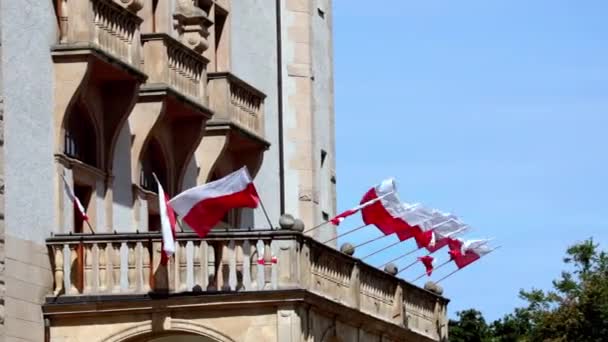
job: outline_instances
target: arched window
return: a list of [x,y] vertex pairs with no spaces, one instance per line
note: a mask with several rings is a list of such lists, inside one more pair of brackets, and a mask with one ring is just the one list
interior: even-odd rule
[[[79,161],[86,165],[94,168],[98,168],[98,149],[97,134],[91,118],[83,107],[76,105],[68,115],[64,127],[64,154],[68,157]],[[73,176],[73,184],[69,185],[73,188],[74,194],[79,200],[87,211],[93,195],[96,185],[88,168],[77,164],[72,166]],[[78,208],[74,207],[74,221],[73,232],[80,233],[85,231],[83,218]]]
[[[151,139],[147,144],[141,159],[140,186],[145,190],[158,194],[158,187],[154,175],[158,178],[166,194],[170,196],[171,192],[168,181],[168,170],[165,158],[161,147],[157,140]],[[155,231],[160,230],[161,226],[160,218],[160,214],[158,206],[158,199],[148,201],[148,231]]]
[[161,183],[165,192],[169,192],[167,180],[167,168],[162,150],[159,143],[154,138],[148,142],[141,161],[140,185],[143,189],[157,193],[158,193],[157,185],[153,175],[156,175]]
[[77,109],[68,116],[68,120],[65,126],[64,147],[64,152],[66,156],[76,159],[84,163],[94,167],[98,167],[97,152],[97,135],[93,124],[88,114],[87,114]]

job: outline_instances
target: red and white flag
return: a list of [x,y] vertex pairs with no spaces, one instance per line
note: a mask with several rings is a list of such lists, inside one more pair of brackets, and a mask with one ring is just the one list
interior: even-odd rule
[[451,249],[449,252],[451,258],[455,263],[459,269],[463,268],[470,264],[479,259],[483,256],[491,252],[493,250],[487,245],[490,240],[486,239],[479,240],[469,240],[462,243],[460,249]]
[[169,259],[175,252],[175,230],[176,220],[174,210],[169,204],[169,199],[156,175],[153,175],[157,183],[158,191],[158,202],[160,214],[162,241],[162,249],[161,262],[163,265],[167,265]]
[[427,256],[419,257],[418,260],[421,261],[424,266],[425,267],[427,276],[431,276],[432,273],[434,269],[434,259],[432,256],[428,255]]
[[374,225],[386,235],[413,229],[403,218],[404,212],[408,209],[403,206],[396,193],[396,185],[394,179],[388,179],[371,189],[365,194],[360,202],[362,204],[367,203],[374,200],[379,199],[361,209],[362,216],[363,220],[366,225]]
[[432,245],[426,246],[426,248],[429,252],[433,253],[442,248],[451,244],[453,245],[459,242],[450,242],[454,240],[456,235],[466,232],[469,228],[469,226],[464,224],[447,224],[441,225],[441,224],[432,230],[433,238],[436,244]]
[[460,229],[464,226],[457,218],[455,215],[444,213],[436,210],[432,210],[430,219],[417,226],[418,228],[415,237],[416,242],[419,248],[433,248],[437,242],[437,236],[435,233],[439,230],[450,232],[454,232]]
[[409,224],[409,229],[403,229],[396,232],[396,234],[400,241],[404,241],[409,239],[420,235],[423,229],[422,227],[426,227],[428,222],[433,219],[433,211],[428,209],[424,207],[419,204],[414,204],[412,205],[405,203],[402,204],[404,210],[402,213],[402,219]]
[[89,218],[84,207],[77,196],[76,196],[74,191],[72,187],[67,180],[63,174],[62,173],[62,177],[64,181],[64,186],[67,194],[71,201],[72,201],[75,208],[78,212],[83,220],[88,222]]
[[246,167],[244,167],[220,179],[185,191],[170,200],[169,204],[200,237],[205,237],[212,228],[217,225],[229,210],[237,208],[257,208],[260,200],[250,175]]
[[358,206],[351,209],[345,211],[337,215],[328,221],[337,226],[345,219],[345,218],[357,213],[358,212],[363,209],[379,201],[383,198],[391,194],[392,193],[387,193],[378,197],[370,200]]

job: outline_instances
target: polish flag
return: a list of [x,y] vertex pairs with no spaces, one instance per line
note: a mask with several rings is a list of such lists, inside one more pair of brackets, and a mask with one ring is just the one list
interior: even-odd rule
[[[465,232],[469,229],[469,225],[461,224],[459,226],[451,224],[444,225],[440,225],[432,230],[433,237],[436,244],[427,246],[425,247],[429,252],[433,253],[442,248],[451,244],[453,245],[457,243],[454,236]],[[458,245],[455,249],[461,248],[461,245]]]
[[153,175],[157,183],[158,191],[158,202],[160,214],[162,241],[162,247],[161,264],[167,265],[170,258],[175,252],[175,229],[176,221],[175,214],[171,206],[169,206],[169,199],[156,175]]
[[463,227],[462,223],[458,220],[456,216],[451,214],[446,214],[439,211],[433,210],[431,218],[420,225],[418,225],[418,229],[414,237],[419,248],[423,248],[434,247],[437,241],[437,236],[435,233],[438,229],[442,229],[443,231],[454,232]]
[[420,260],[423,264],[426,270],[426,272],[427,276],[431,276],[432,272],[434,268],[434,259],[432,256],[428,255],[427,256],[419,257],[418,260]]
[[483,256],[491,252],[493,250],[486,244],[490,241],[487,238],[482,240],[471,240],[465,241],[462,245],[461,249],[454,249],[449,252],[451,258],[455,263],[459,269],[463,268],[470,264],[479,259]]
[[75,193],[73,189],[65,177],[62,173],[62,177],[64,181],[64,187],[68,196],[73,203],[74,206],[79,213],[81,217],[84,221],[89,221],[89,218],[87,214],[86,215],[86,210]]
[[403,203],[404,209],[405,209],[402,215],[402,219],[406,221],[410,227],[409,229],[405,229],[397,232],[396,233],[400,241],[404,241],[413,237],[421,236],[420,235],[423,231],[428,229],[424,227],[429,226],[429,222],[433,219],[434,215],[434,211],[428,209],[418,204],[411,205]]
[[219,223],[229,210],[237,208],[257,208],[260,200],[250,175],[246,167],[244,167],[220,179],[185,191],[170,200],[169,204],[183,219],[201,238],[205,237],[212,228]]
[[402,218],[407,208],[403,206],[396,193],[396,185],[394,179],[388,179],[371,189],[365,194],[360,202],[362,204],[367,203],[374,200],[379,199],[361,209],[362,219],[366,225],[374,225],[386,235],[392,234],[396,232],[407,231],[413,228]]
[[345,211],[339,214],[333,218],[328,221],[335,225],[338,226],[345,218],[350,216],[367,207],[381,200],[385,197],[389,195],[390,195],[390,192],[379,197],[370,200],[358,206],[351,209]]

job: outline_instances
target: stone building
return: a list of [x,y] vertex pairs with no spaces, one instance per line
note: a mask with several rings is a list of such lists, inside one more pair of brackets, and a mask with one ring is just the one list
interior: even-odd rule
[[[330,0],[0,0],[0,335],[7,341],[433,341],[446,340],[446,298],[412,285],[321,243],[335,236],[336,230],[329,225],[308,235],[301,231],[331,217],[336,212],[333,95],[332,9]],[[176,254],[167,267],[160,264],[159,212],[154,173],[170,195],[223,176],[247,165],[274,225],[270,228],[261,210],[235,210],[203,241],[185,227],[178,233]],[[89,225],[75,210],[71,190],[86,207]],[[290,213],[303,221],[292,220],[283,213]]]

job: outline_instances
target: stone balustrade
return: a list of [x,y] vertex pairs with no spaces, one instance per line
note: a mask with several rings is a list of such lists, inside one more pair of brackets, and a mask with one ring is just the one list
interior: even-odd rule
[[208,74],[209,83],[210,107],[215,113],[214,117],[212,121],[226,121],[236,124],[261,138],[264,138],[264,104],[265,94],[229,72],[218,72]]
[[135,14],[141,7],[139,1],[129,1],[127,6],[121,6],[128,1],[122,1],[121,4],[111,0],[83,0],[75,1],[59,0],[57,7],[57,12],[59,24],[59,47],[76,49],[89,48],[95,48],[126,63],[135,68],[139,69],[141,44],[140,39],[140,25],[143,20]]
[[165,267],[161,262],[161,235],[157,233],[115,234],[83,234],[57,235],[47,240],[54,276],[54,296],[64,294],[75,296],[114,294],[132,294],[194,292],[232,292],[301,289],[390,323],[405,327],[432,340],[439,340],[446,335],[446,299],[402,280],[294,231],[285,230],[273,231],[252,230],[248,231],[214,231],[204,240],[191,233],[177,233],[176,252]]
[[181,94],[187,96],[200,104],[207,105],[206,89],[207,81],[206,69],[208,61],[205,57],[186,46],[176,39],[163,33],[142,34],[142,40],[144,52],[144,71],[149,76],[148,80],[148,84],[164,84],[169,86]]

